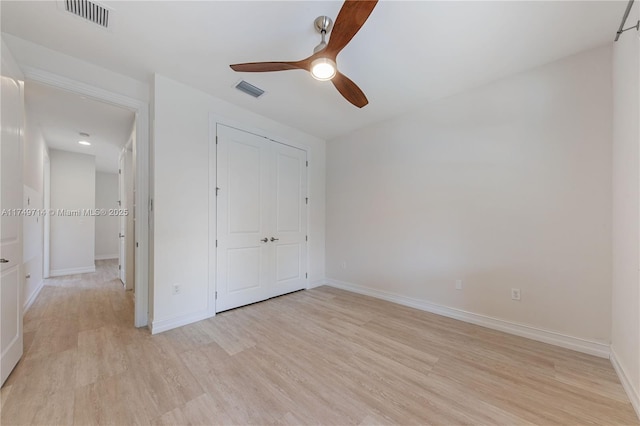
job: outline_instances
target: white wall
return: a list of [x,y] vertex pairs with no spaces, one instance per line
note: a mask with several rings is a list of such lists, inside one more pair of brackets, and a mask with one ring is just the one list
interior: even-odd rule
[[[119,217],[114,215],[107,215],[95,217],[95,259],[114,259],[118,258],[119,250]],[[95,208],[98,209],[110,210],[119,209],[118,203],[119,197],[119,185],[118,174],[101,172],[96,172],[95,177]]]
[[[57,214],[51,217],[50,245],[51,249],[51,276],[90,272],[95,271],[95,216],[65,216]],[[95,157],[88,155],[57,150],[50,150],[51,178],[51,209],[57,211],[61,209],[72,211],[95,208],[95,191],[96,187],[95,176]]]
[[[23,205],[24,209],[42,209],[44,205],[43,179],[44,159],[47,154],[47,147],[40,128],[30,120],[29,110],[27,104],[24,146],[23,169],[24,184]],[[35,299],[43,284],[43,274],[44,222],[46,217],[36,215],[23,217],[23,234],[24,238],[23,257],[25,276],[24,290],[23,292],[25,308],[29,306]]]
[[44,160],[46,154],[47,148],[42,132],[39,126],[30,119],[29,105],[26,105],[26,118],[25,141],[23,163],[24,184],[28,186],[39,193],[43,193],[43,182]]
[[[640,249],[640,229],[639,225],[640,211],[640,98],[640,40],[638,32],[630,31],[623,34],[613,48],[613,219],[613,280],[612,303],[612,342],[611,347],[614,366],[618,367],[621,378],[640,418],[640,275],[639,271]],[[626,23],[630,25],[640,20],[640,6],[636,2]]]
[[11,50],[14,54],[16,61],[26,70],[34,69],[47,71],[73,80],[133,98],[148,101],[149,97],[149,85],[126,76],[76,58],[19,38],[3,32],[2,36]]
[[[32,215],[28,215],[23,218],[23,259],[25,276],[25,280],[23,290],[23,302],[26,310],[32,304],[43,285],[43,232],[44,216]],[[42,193],[36,191],[24,184],[23,201],[23,208],[30,211],[43,208],[43,200]]]
[[[501,320],[493,324],[523,324],[534,334],[537,328],[577,338],[572,343],[586,343],[606,356],[610,336],[611,264],[611,49],[606,47],[573,56],[434,103],[414,113],[361,130],[327,144],[327,277],[336,280],[333,284],[409,300],[436,310],[443,306]],[[520,288],[522,301],[511,301],[510,288]],[[463,279],[463,291],[455,290],[455,280]]]
[[[250,112],[157,74],[154,83],[153,121],[155,121],[152,164],[154,179],[154,242],[153,246],[154,266],[154,298],[153,331],[166,329],[210,315],[213,307],[208,304],[208,291],[213,291],[213,280],[209,280],[209,219],[215,224],[215,210],[209,211],[209,137],[210,113],[239,122],[251,128],[261,129],[283,140],[295,141],[309,146],[310,217],[309,228],[309,279],[312,283],[324,279],[325,145],[324,141]],[[182,293],[172,296],[173,283],[182,283]]]

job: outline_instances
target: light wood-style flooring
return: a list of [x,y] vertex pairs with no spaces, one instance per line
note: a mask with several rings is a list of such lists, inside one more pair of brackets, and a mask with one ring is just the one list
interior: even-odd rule
[[113,262],[99,262],[97,273],[49,280],[25,318],[25,355],[1,391],[1,425],[22,424],[55,425],[205,424],[336,424],[432,424],[443,425],[474,424],[606,425],[639,423],[609,361],[328,287],[299,292],[220,314],[214,318],[154,336],[145,329],[133,329],[133,300],[116,278],[117,268]]

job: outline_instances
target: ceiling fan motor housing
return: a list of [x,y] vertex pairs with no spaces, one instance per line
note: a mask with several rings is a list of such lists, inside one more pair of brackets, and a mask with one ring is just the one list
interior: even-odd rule
[[316,30],[320,33],[324,32],[323,31],[327,34],[331,31],[333,24],[333,22],[330,17],[326,16],[318,16],[314,21],[314,25]]
[[318,16],[314,21],[314,26],[317,31],[321,34],[322,38],[321,42],[313,50],[314,54],[324,49],[327,45],[325,40],[325,36],[331,29],[333,25],[333,21],[327,16]]

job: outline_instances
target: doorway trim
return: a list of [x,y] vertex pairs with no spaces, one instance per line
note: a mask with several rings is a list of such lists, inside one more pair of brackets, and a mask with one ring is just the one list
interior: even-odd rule
[[[43,221],[43,279],[50,278],[50,215],[45,215]],[[45,150],[43,157],[44,170],[43,171],[43,207],[46,211],[50,211],[50,159],[48,150]]]
[[135,227],[135,236],[137,247],[135,259],[135,278],[136,286],[134,324],[137,328],[150,325],[149,316],[150,310],[149,259],[149,208],[150,204],[149,199],[149,104],[143,101],[116,93],[33,67],[24,67],[23,72],[26,80],[40,83],[106,103],[125,108],[135,113],[136,121],[136,194],[135,198],[136,208],[136,223],[148,225]]

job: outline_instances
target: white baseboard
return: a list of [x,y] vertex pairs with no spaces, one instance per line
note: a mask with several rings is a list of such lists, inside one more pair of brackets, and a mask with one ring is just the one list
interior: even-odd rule
[[151,334],[156,334],[189,324],[213,317],[216,314],[209,311],[203,311],[195,313],[181,316],[163,320],[155,320],[150,322],[151,326]]
[[610,346],[607,344],[575,337],[566,335],[484,315],[470,312],[437,304],[423,300],[416,299],[333,279],[325,279],[326,285],[392,302],[447,317],[463,321],[496,330],[569,349],[604,358],[610,358]]
[[33,304],[37,298],[44,285],[44,280],[41,280],[39,284],[38,284],[36,288],[25,303],[23,308],[23,312],[26,312]]
[[640,419],[640,392],[636,389],[634,387],[626,371],[623,367],[619,362],[617,355],[613,347],[610,347],[610,360],[618,376],[629,399],[639,419]]
[[307,289],[310,289],[318,287],[327,284],[327,280],[325,279],[322,279],[318,280],[310,281],[307,287]]
[[93,266],[84,267],[76,268],[72,268],[53,270],[50,271],[50,277],[53,277],[70,275],[95,272],[95,265]]
[[117,254],[101,255],[97,255],[95,256],[95,260],[106,260],[117,259],[119,258],[119,254],[115,253]]

